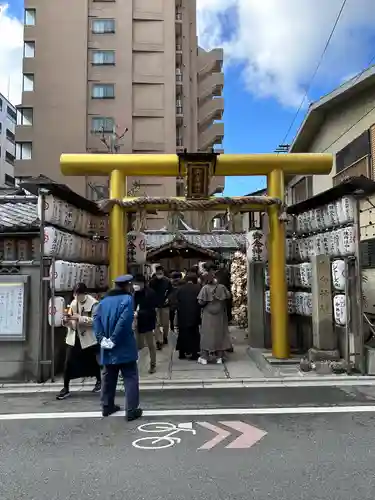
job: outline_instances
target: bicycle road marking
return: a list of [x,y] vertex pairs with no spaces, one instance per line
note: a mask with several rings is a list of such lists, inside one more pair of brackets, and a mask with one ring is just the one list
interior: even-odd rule
[[175,424],[168,422],[160,422],[151,422],[142,424],[138,426],[137,430],[141,433],[149,434],[148,436],[140,437],[132,442],[132,446],[139,449],[150,450],[158,450],[168,448],[181,443],[182,439],[181,437],[177,437],[177,434],[186,433],[196,434],[196,430],[193,429],[193,422],[184,422]]

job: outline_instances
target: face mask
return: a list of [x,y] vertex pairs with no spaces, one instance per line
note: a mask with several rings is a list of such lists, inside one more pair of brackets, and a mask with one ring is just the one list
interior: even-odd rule
[[86,296],[84,295],[78,295],[77,297],[77,301],[81,303],[85,302],[86,298]]
[[134,291],[137,292],[141,290],[141,286],[138,284],[134,284],[133,287]]
[[162,279],[163,277],[163,275],[161,274],[157,274],[156,277],[158,279]]

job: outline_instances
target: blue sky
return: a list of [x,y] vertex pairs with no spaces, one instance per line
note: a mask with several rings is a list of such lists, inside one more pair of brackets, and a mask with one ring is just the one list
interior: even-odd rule
[[[224,115],[225,129],[224,150],[228,153],[253,153],[272,152],[282,141],[294,117],[323,49],[341,5],[342,0],[213,0],[198,0],[198,27],[200,44],[207,49],[223,45],[225,53],[225,111]],[[347,0],[343,14],[320,69],[309,92],[305,103],[286,141],[291,142],[304,116],[308,103],[315,100],[364,68],[375,55],[375,21],[374,0]],[[266,179],[253,177],[235,178],[227,177],[225,191],[226,195],[241,195],[264,187]],[[9,0],[8,16],[15,16],[22,21],[23,11],[23,0]],[[4,69],[1,65],[1,44],[3,36],[0,29],[0,77]]]

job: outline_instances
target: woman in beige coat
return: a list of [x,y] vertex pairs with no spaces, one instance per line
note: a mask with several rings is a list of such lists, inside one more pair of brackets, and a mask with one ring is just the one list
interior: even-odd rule
[[58,401],[64,399],[70,396],[69,384],[71,380],[83,377],[96,377],[96,383],[92,392],[100,392],[101,388],[101,373],[98,361],[99,355],[99,346],[92,327],[93,323],[93,314],[98,301],[93,297],[87,293],[87,288],[84,283],[80,283],[75,286],[73,293],[74,298],[64,319],[64,323],[68,330],[66,337],[66,347],[67,347],[64,371],[64,387],[57,396]]

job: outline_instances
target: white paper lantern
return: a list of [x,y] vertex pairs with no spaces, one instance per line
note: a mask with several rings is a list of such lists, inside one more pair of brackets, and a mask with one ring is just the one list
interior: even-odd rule
[[61,260],[56,260],[54,268],[54,276],[52,276],[53,266],[50,266],[50,280],[54,280],[54,286],[56,291],[64,291],[69,290],[68,283],[69,267],[69,263]]
[[308,316],[312,316],[312,293],[306,292],[302,292],[303,296],[302,300],[303,306],[303,315]]
[[308,260],[309,254],[309,248],[307,238],[302,238],[298,240],[298,246],[297,244],[298,250],[298,256],[299,260],[303,261]]
[[306,288],[311,288],[312,284],[312,264],[310,263],[303,263],[299,265],[300,271],[300,277],[301,287]]
[[294,283],[293,270],[293,266],[289,265],[287,265],[286,268],[286,282],[288,287],[292,287]]
[[249,231],[246,235],[246,243],[247,251],[246,251],[248,262],[265,262],[267,259],[267,255],[266,238],[263,232],[259,230]]
[[295,248],[294,241],[292,238],[286,238],[286,248],[285,246],[286,259],[287,261],[294,260],[295,253],[294,248]]
[[342,260],[334,260],[332,263],[331,269],[332,273],[332,282],[333,286],[336,290],[343,291],[345,290],[345,262]]
[[49,299],[48,308],[48,321],[50,326],[52,326],[52,316],[53,320],[54,326],[59,327],[63,326],[63,318],[66,305],[65,301],[63,297],[54,297],[55,300]]
[[334,311],[334,315],[335,323],[341,326],[345,326],[346,324],[347,319],[346,302],[346,298],[344,294],[339,294],[334,297],[333,301]]
[[264,278],[265,286],[268,287],[270,286],[270,282],[269,269],[267,264],[264,269]]
[[300,265],[294,265],[293,268],[293,274],[294,286],[298,288],[302,286],[301,283],[301,276]]
[[44,252],[45,256],[52,257],[58,257],[62,241],[62,232],[53,227],[48,226],[44,228]]
[[288,314],[294,314],[296,313],[295,300],[295,295],[293,291],[288,291],[287,299],[288,309]]
[[272,312],[271,311],[271,306],[270,291],[266,291],[265,294],[265,311],[268,313]]
[[337,206],[338,204],[338,214],[339,222],[342,224],[346,224],[350,223],[354,221],[355,207],[355,202],[353,198],[346,196],[345,196],[339,200],[338,201]]
[[132,231],[128,233],[128,239],[127,256],[129,264],[145,264],[147,255],[146,242],[146,235],[141,232]]
[[39,195],[38,202],[38,216],[41,221],[43,217],[42,213],[44,208],[44,221],[48,223],[59,225],[60,223],[62,211],[62,201],[56,198],[51,195],[44,196],[44,207],[42,207],[42,203],[43,197]]
[[294,295],[295,309],[295,313],[298,315],[303,315],[303,311],[304,293],[302,292],[296,292]]
[[357,242],[356,231],[352,225],[348,227],[342,228],[337,230],[338,235],[339,255],[346,256],[350,255],[354,255],[356,251],[356,240]]

